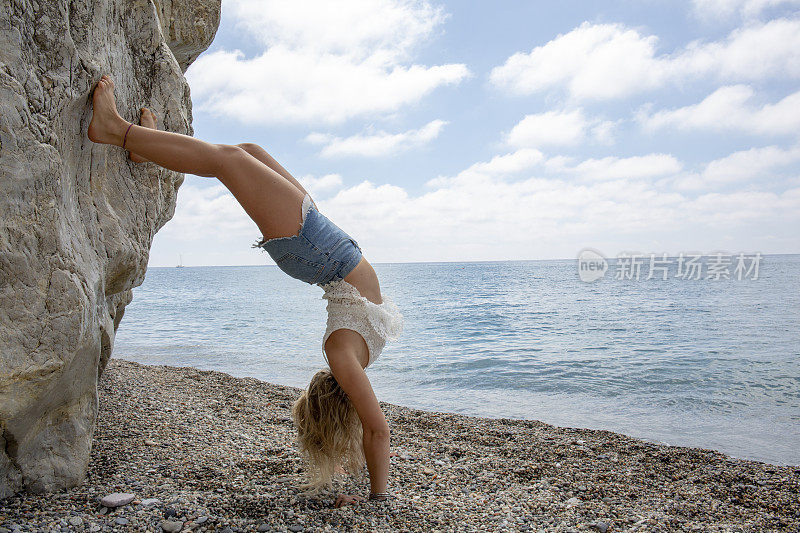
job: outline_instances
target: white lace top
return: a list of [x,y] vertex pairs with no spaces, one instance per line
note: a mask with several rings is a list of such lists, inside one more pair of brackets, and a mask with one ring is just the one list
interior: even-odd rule
[[322,298],[328,300],[327,309],[327,327],[322,342],[322,349],[326,362],[325,343],[332,332],[338,329],[350,329],[360,333],[365,340],[369,350],[369,359],[367,367],[375,361],[382,351],[388,339],[396,338],[402,332],[404,319],[397,306],[391,298],[382,294],[382,304],[376,304],[361,295],[356,287],[342,279],[330,282],[321,286],[325,291]]

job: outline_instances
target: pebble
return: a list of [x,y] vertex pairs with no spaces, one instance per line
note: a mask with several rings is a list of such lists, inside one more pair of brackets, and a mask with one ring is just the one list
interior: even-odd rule
[[115,523],[119,525],[127,525],[129,522],[129,520],[123,517],[119,517],[115,519]]
[[[799,532],[798,469],[733,459],[709,450],[655,445],[612,432],[557,427],[530,420],[501,420],[423,411],[382,403],[400,454],[390,473],[389,486],[396,499],[332,509],[335,492],[313,497],[302,495],[297,486],[304,479],[305,467],[294,444],[295,429],[285,421],[299,389],[268,384],[252,378],[239,379],[219,372],[161,366],[153,367],[111,358],[99,383],[100,409],[86,483],[54,494],[17,494],[0,502],[0,525],[10,531],[15,523],[26,525],[25,533],[73,531],[166,531],[160,523],[184,521],[180,530],[207,533],[323,531],[451,531],[554,531],[605,532],[663,529],[698,532],[718,529],[721,522],[745,531],[763,531],[765,523],[779,524],[782,530]],[[370,489],[366,476],[339,480],[336,493],[363,494]],[[118,491],[138,494],[128,505],[117,510],[98,504],[101,497]],[[617,464],[587,453],[571,443],[579,437],[590,450],[619,458]],[[169,451],[144,445],[144,436],[171,446]],[[680,483],[664,491],[664,482],[680,472]],[[139,439],[119,439],[120,427]],[[175,409],[169,420],[161,418],[167,405]],[[82,518],[82,526],[73,526],[73,518]],[[167,507],[176,514],[162,515]]]
[[118,507],[123,506],[131,502],[135,497],[135,495],[130,493],[112,493],[103,497],[100,502],[103,506],[110,508],[114,508]]
[[80,526],[83,524],[83,520],[81,517],[73,516],[74,517],[70,517],[69,521],[70,525],[75,526]]
[[183,528],[184,522],[178,521],[163,520],[160,525],[161,525],[162,530],[168,533],[175,533],[179,532]]

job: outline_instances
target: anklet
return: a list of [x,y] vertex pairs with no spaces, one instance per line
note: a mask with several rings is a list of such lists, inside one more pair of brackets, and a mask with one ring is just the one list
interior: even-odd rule
[[133,124],[131,123],[127,129],[124,138],[122,148],[124,148],[126,143],[128,133]]

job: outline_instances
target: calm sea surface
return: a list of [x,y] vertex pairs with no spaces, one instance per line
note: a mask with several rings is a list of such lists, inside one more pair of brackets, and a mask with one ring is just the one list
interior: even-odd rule
[[[640,279],[614,279],[619,267],[613,260],[605,278],[590,284],[579,280],[576,260],[497,262],[375,264],[384,293],[393,296],[405,315],[405,330],[400,340],[389,343],[380,358],[367,370],[379,399],[416,408],[501,418],[528,418],[564,426],[607,429],[658,442],[715,449],[739,457],[781,464],[800,464],[800,255],[763,256],[757,279],[695,280],[676,278],[675,263],[667,280],[647,278],[647,264]],[[256,267],[151,268],[127,309],[116,338],[114,357],[147,363],[210,369],[304,388],[315,371],[326,366],[320,348],[326,317],[322,289],[291,279],[272,265]]]

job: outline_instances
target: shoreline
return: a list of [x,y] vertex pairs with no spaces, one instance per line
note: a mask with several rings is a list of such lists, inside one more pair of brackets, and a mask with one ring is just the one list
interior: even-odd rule
[[[29,531],[58,528],[64,531],[161,531],[162,520],[182,523],[182,531],[303,531],[330,530],[414,531],[477,531],[482,529],[516,531],[733,531],[800,530],[800,468],[733,458],[714,450],[666,445],[604,430],[559,427],[533,420],[480,417],[415,409],[380,402],[391,428],[391,449],[399,455],[391,459],[389,489],[397,498],[389,502],[368,502],[333,509],[334,493],[305,498],[296,487],[304,470],[295,446],[290,408],[300,389],[193,367],[151,366],[112,357],[99,383],[99,412],[88,473],[82,485],[52,495],[14,495],[0,503],[0,533],[18,525]],[[98,499],[114,492],[134,493],[136,500],[116,509],[101,506]],[[366,494],[369,486],[365,478],[338,480],[335,492]]]
[[[387,262],[369,261],[373,265],[388,265],[427,264],[451,264],[474,263],[492,263],[537,262],[568,261],[573,262],[577,260],[574,256],[567,258],[543,259],[519,259],[497,260],[474,260],[452,261],[409,261],[403,262],[391,261]],[[181,265],[181,268],[227,268],[246,267],[277,266],[273,263],[252,263],[254,264],[236,265]],[[800,255],[798,252],[777,252],[775,253],[762,253],[760,257],[785,256],[793,256]],[[148,269],[153,268],[166,268],[164,269],[176,268],[176,265],[148,265]],[[677,258],[677,255],[667,257]],[[612,256],[611,259],[616,259]]]

